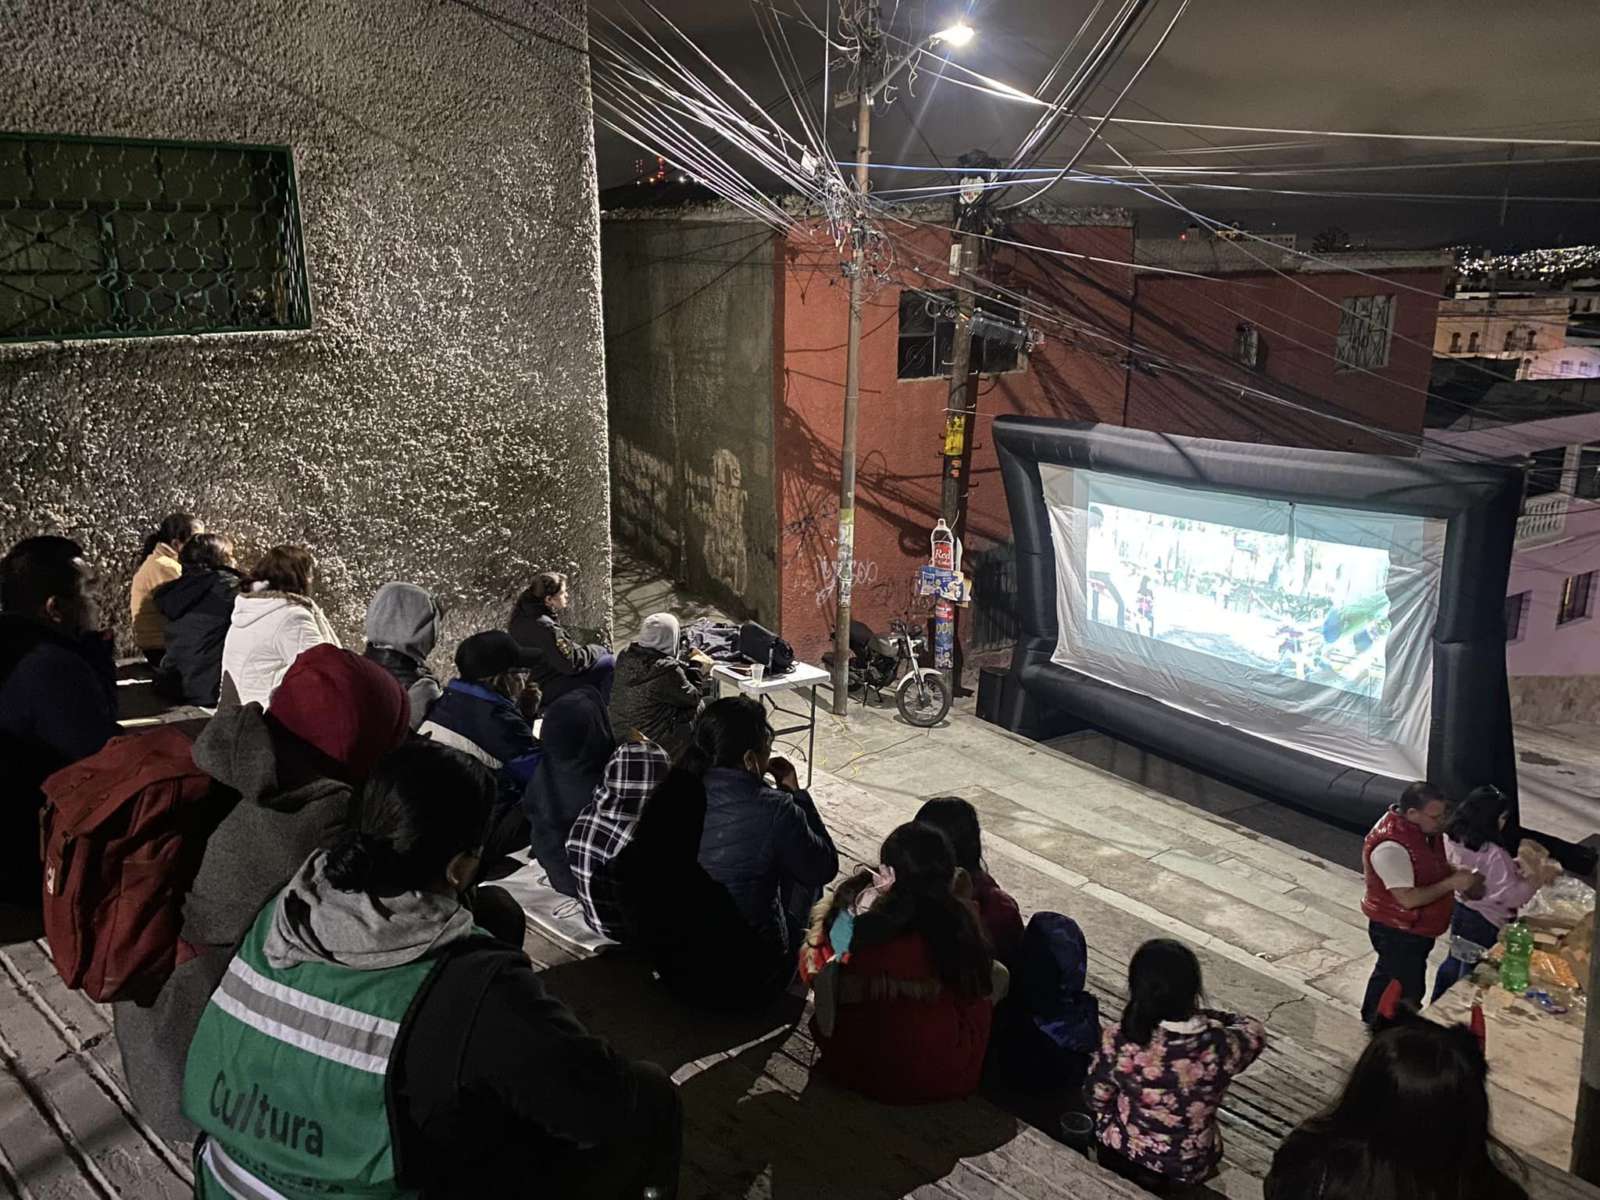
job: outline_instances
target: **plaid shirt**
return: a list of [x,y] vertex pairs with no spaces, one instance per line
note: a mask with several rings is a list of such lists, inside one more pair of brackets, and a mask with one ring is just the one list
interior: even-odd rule
[[611,876],[611,864],[632,839],[644,803],[668,772],[670,764],[666,751],[651,741],[621,744],[612,755],[592,799],[577,818],[566,842],[568,860],[578,886],[578,896],[588,926],[605,936],[621,940],[625,932],[624,915],[615,883]]

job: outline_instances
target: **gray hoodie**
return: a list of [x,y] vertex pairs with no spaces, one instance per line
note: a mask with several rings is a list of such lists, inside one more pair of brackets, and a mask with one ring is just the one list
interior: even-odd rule
[[411,891],[376,899],[363,893],[341,891],[330,884],[324,874],[327,853],[319,850],[310,856],[280,895],[264,948],[267,960],[274,968],[285,968],[306,962],[329,962],[358,970],[381,970],[410,963],[471,934],[474,915],[457,897],[430,892]]
[[430,593],[418,586],[401,582],[389,582],[380,587],[370,603],[365,620],[366,645],[365,656],[385,667],[407,690],[413,732],[423,723],[429,709],[442,693],[442,686],[425,663],[437,643],[440,609]]

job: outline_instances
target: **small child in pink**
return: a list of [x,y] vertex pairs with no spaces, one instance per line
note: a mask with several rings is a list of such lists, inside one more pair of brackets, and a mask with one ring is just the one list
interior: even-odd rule
[[[1482,896],[1471,900],[1458,892],[1451,924],[1452,951],[1458,939],[1488,949],[1498,941],[1500,931],[1546,882],[1558,874],[1560,868],[1548,863],[1528,868],[1513,849],[1517,832],[1510,822],[1510,798],[1494,786],[1474,788],[1456,809],[1446,830],[1446,852],[1452,866],[1475,871],[1485,879]],[[1432,998],[1435,1002],[1460,977],[1470,973],[1472,962],[1452,954],[1439,967]]]

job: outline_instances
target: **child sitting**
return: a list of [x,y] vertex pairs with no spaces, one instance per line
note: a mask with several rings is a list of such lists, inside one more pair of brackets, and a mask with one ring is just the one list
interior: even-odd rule
[[1473,962],[1498,941],[1500,930],[1541,887],[1560,874],[1560,867],[1551,863],[1538,845],[1526,842],[1527,855],[1513,849],[1517,844],[1517,831],[1510,818],[1510,798],[1495,786],[1474,788],[1456,809],[1446,829],[1446,854],[1452,866],[1477,872],[1484,880],[1483,894],[1472,899],[1457,893],[1451,923],[1451,954],[1440,964],[1432,997],[1436,1002],[1453,983],[1471,972]]
[[983,861],[979,817],[969,801],[953,796],[943,796],[929,799],[916,814],[915,821],[941,828],[951,842],[957,865],[970,877],[974,901],[997,958],[1011,970],[1015,970],[1024,930],[1018,904],[989,874]]
[[1008,975],[995,961],[970,896],[970,884],[942,830],[915,821],[899,827],[884,842],[878,871],[862,870],[839,885],[833,896],[817,906],[801,957],[801,977],[816,990],[816,1006],[812,1027],[822,1052],[818,1070],[835,1082],[884,1103],[914,1104],[961,1098],[977,1090],[997,1002],[1004,996]]
[[1156,938],[1142,945],[1129,964],[1129,1001],[1119,1023],[1107,1027],[1089,1074],[1089,1107],[1094,1117],[1100,1164],[1158,1194],[1201,1182],[1215,1170],[1223,1151],[1216,1113],[1229,1082],[1255,1060],[1265,1046],[1265,1028],[1253,1018],[1201,1009],[1201,968],[1193,953],[1177,941]]

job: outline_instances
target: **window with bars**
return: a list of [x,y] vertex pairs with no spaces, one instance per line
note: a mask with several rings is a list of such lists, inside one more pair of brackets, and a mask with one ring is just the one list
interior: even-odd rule
[[1342,302],[1335,357],[1337,369],[1373,369],[1388,366],[1394,319],[1394,295],[1350,297]]
[[1596,573],[1592,571],[1564,579],[1556,623],[1558,627],[1590,616],[1594,582]]
[[1504,614],[1507,642],[1517,642],[1523,638],[1525,620],[1531,598],[1531,592],[1522,592],[1506,597]]
[[1530,453],[1525,486],[1525,499],[1555,492],[1561,490],[1566,456],[1566,446],[1538,450]]
[[[951,374],[951,358],[956,328],[953,310],[958,298],[953,291],[924,291],[908,289],[901,291],[899,309],[899,337],[897,375],[901,380],[947,377]],[[993,374],[1016,370],[1022,365],[1021,351],[1014,345],[974,336],[971,342],[971,370],[977,373]],[[1021,325],[1022,317],[1018,306],[991,296],[980,296],[975,303],[976,309],[1013,325]]]
[[291,151],[279,147],[0,134],[0,342],[310,328],[311,312]]

